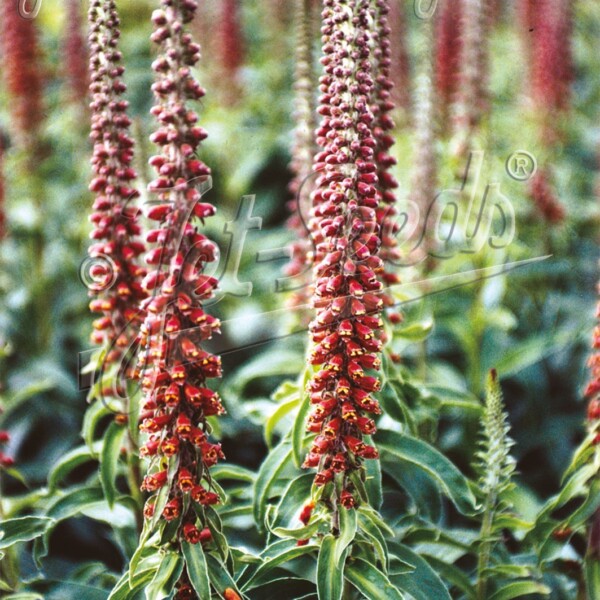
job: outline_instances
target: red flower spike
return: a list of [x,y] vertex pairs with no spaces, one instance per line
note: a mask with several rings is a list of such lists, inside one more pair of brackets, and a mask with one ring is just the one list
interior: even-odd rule
[[[323,503],[329,506],[340,504],[349,508],[356,504],[348,483],[351,473],[363,468],[363,459],[377,457],[376,449],[363,441],[363,436],[375,432],[375,423],[363,413],[380,411],[378,403],[368,394],[379,390],[381,381],[370,372],[380,367],[382,340],[382,308],[393,305],[393,299],[385,293],[384,286],[398,281],[395,274],[387,271],[386,261],[398,257],[394,239],[395,189],[398,185],[389,171],[395,162],[388,152],[394,141],[389,131],[395,126],[389,114],[392,109],[390,66],[392,53],[388,20],[389,4],[388,0],[328,0],[324,3],[322,29],[324,74],[321,78],[319,114],[323,117],[317,131],[317,142],[321,149],[314,157],[313,168],[319,175],[315,180],[309,226],[314,248],[311,258],[315,283],[312,303],[317,313],[310,326],[313,345],[310,361],[317,368],[307,387],[313,406],[308,422],[309,431],[318,433],[302,466],[318,469],[314,484],[324,486],[336,477],[336,486],[327,486]],[[338,481],[343,492],[337,496]]]
[[[95,194],[92,239],[97,240],[88,250],[91,261],[89,293],[93,298],[90,307],[92,311],[102,313],[103,317],[94,322],[95,331],[91,339],[106,349],[103,369],[114,363],[127,365],[140,340],[139,331],[145,314],[139,304],[148,296],[140,284],[146,273],[137,260],[146,249],[139,239],[140,227],[134,201],[139,195],[133,184],[137,176],[133,166],[133,142],[129,133],[130,121],[127,115],[128,103],[122,98],[126,88],[121,78],[124,72],[119,49],[119,19],[114,0],[92,0],[88,13],[90,60],[89,83],[93,156],[91,160],[94,176],[89,189]],[[68,65],[73,92],[82,100],[86,96],[80,88],[88,79],[78,62],[85,58],[85,52],[69,53]],[[80,3],[72,0],[68,4],[71,15],[68,46],[80,45],[76,38],[80,35],[78,18]],[[117,390],[107,388],[103,393],[118,398]],[[125,376],[133,376],[132,369],[127,369]]]
[[[152,66],[155,73],[154,91],[155,105],[151,112],[157,122],[151,139],[157,146],[156,155],[149,160],[156,174],[148,189],[153,202],[147,213],[154,225],[146,239],[153,246],[145,255],[151,272],[141,280],[152,297],[144,303],[147,313],[142,327],[144,350],[139,357],[138,366],[144,395],[143,406],[150,414],[145,418],[160,425],[154,436],[160,441],[153,461],[168,466],[163,472],[161,485],[169,485],[169,501],[161,517],[168,520],[175,517],[180,500],[181,522],[169,543],[209,543],[212,535],[197,506],[215,506],[221,499],[211,488],[210,467],[223,457],[220,445],[212,443],[207,436],[207,417],[224,413],[219,396],[209,388],[208,380],[221,375],[220,359],[206,351],[203,346],[219,328],[219,320],[206,314],[202,302],[212,297],[218,282],[207,273],[208,265],[217,259],[216,246],[199,231],[199,227],[216,212],[215,206],[205,201],[202,186],[210,177],[210,170],[196,154],[207,133],[198,124],[195,108],[205,92],[194,78],[193,69],[200,57],[200,49],[187,31],[197,8],[197,0],[160,0],[160,8],[152,13],[154,28],[152,39],[159,48]],[[184,572],[176,586],[178,598],[196,597]],[[154,476],[147,476],[144,490],[158,489]],[[128,244],[136,253],[138,247]]]

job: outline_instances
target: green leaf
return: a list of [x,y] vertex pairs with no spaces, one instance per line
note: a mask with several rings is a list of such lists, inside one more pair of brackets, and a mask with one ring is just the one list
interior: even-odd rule
[[595,479],[592,483],[588,494],[584,502],[569,518],[566,523],[567,527],[575,530],[585,525],[597,511],[600,506],[600,480]]
[[113,422],[108,428],[104,436],[104,442],[100,457],[100,478],[105,497],[110,507],[112,508],[117,494],[116,483],[117,469],[121,448],[122,442],[126,429],[120,424]]
[[323,519],[313,519],[308,525],[298,528],[291,528],[277,527],[272,529],[271,532],[279,538],[291,538],[297,540],[301,540],[310,539],[317,532],[324,521]]
[[229,573],[225,565],[211,554],[206,554],[205,556],[207,564],[209,578],[214,588],[222,595],[226,588],[231,588],[232,589],[241,596],[241,592],[238,588],[234,580]]
[[139,570],[133,577],[133,584],[130,586],[128,575],[126,572],[117,583],[111,592],[107,600],[133,600],[136,598],[136,594],[146,587],[153,579],[160,565],[158,564]]
[[222,463],[211,467],[211,477],[218,481],[227,480],[244,482],[249,483],[253,483],[255,480],[255,474],[250,470],[235,464]]
[[389,542],[389,548],[391,552],[390,561],[394,555],[404,563],[414,565],[415,570],[409,574],[405,573],[391,573],[389,576],[390,580],[401,590],[408,593],[416,600],[430,600],[434,598],[437,600],[452,600],[448,591],[439,576],[432,568],[427,561],[405,545],[394,542]]
[[260,531],[264,529],[264,520],[267,502],[269,498],[269,494],[273,486],[279,479],[281,473],[291,458],[292,450],[288,440],[283,440],[267,457],[261,466],[257,476],[254,488],[254,499],[253,510],[255,521]]
[[85,487],[72,490],[62,496],[49,507],[47,511],[48,516],[58,521],[70,518],[78,514],[87,508],[94,505],[99,502],[103,502],[104,498],[102,491],[98,488],[90,487]]
[[386,460],[398,463],[405,462],[416,466],[432,478],[443,492],[453,503],[462,514],[471,515],[476,511],[476,500],[470,488],[467,480],[452,462],[430,445],[423,441],[409,436],[390,431],[379,431],[377,438],[377,443],[382,455],[384,469]]
[[584,568],[584,572],[587,595],[589,599],[600,598],[600,561],[594,557],[589,556],[585,558]]
[[330,534],[323,538],[319,552],[317,563],[317,588],[319,600],[341,600],[343,594],[345,563],[348,552],[347,547],[340,551],[338,544],[339,539]]
[[95,454],[95,448],[94,441],[96,432],[98,425],[103,418],[112,413],[109,407],[105,403],[98,401],[92,403],[85,413],[82,430],[82,436],[90,451]]
[[339,513],[339,535],[336,540],[334,555],[336,562],[340,561],[343,553],[350,545],[356,536],[358,521],[357,511],[354,509],[342,509]]
[[394,327],[393,332],[393,337],[396,338],[398,337],[411,342],[419,342],[424,340],[429,336],[433,329],[434,324],[433,319],[429,318],[419,322],[412,322],[406,326]]
[[158,569],[153,579],[145,590],[146,600],[155,600],[168,597],[179,579],[183,570],[184,564],[183,558],[177,553],[173,552],[168,552],[163,556]]
[[380,528],[370,519],[366,517],[364,513],[359,512],[359,529],[373,547],[379,561],[383,567],[383,568],[387,570],[388,564],[388,550],[386,541]]
[[203,550],[201,544],[193,545],[186,542],[182,542],[182,549],[185,560],[187,572],[194,589],[200,598],[209,600],[211,596],[209,575],[205,555]]
[[93,446],[93,451],[87,445],[78,447],[65,454],[54,466],[51,470],[48,476],[49,493],[54,493],[58,485],[75,469],[91,460],[95,460],[97,453],[101,447],[101,442],[96,442]]
[[524,581],[522,582],[514,582],[506,585],[491,596],[490,596],[489,600],[511,600],[511,599],[534,594],[540,594],[546,596],[550,595],[552,589],[540,583],[531,581]]
[[310,406],[309,396],[306,392],[302,391],[303,394],[295,420],[292,429],[292,442],[293,456],[296,467],[300,468],[304,459],[304,442],[306,435],[306,421]]
[[367,598],[384,598],[387,600],[403,600],[404,596],[390,581],[387,576],[373,565],[362,559],[359,558],[348,562],[345,569],[345,576],[355,588]]
[[292,540],[280,540],[267,547],[260,555],[262,562],[256,565],[250,565],[242,574],[239,579],[239,584],[243,590],[249,590],[253,588],[252,583],[261,576],[278,566],[301,556],[311,553],[319,547],[311,543],[304,546],[297,546],[296,542]]
[[28,516],[5,520],[0,523],[0,549],[8,548],[16,543],[30,541],[43,535],[55,522],[54,518],[37,516]]
[[[377,510],[381,508],[383,501],[383,499],[381,464],[379,460],[367,460],[365,463],[365,472],[366,476],[365,485],[370,505]],[[365,442],[369,444],[372,443],[370,436],[365,436]]]
[[463,592],[467,600],[477,600],[476,591],[469,578],[459,567],[434,557],[430,556],[425,556],[427,561],[439,576]]

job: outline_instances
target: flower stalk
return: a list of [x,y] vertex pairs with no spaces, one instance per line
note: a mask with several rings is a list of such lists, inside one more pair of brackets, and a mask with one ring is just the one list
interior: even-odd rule
[[314,266],[315,288],[313,300],[317,315],[310,325],[313,347],[310,360],[316,371],[308,385],[312,408],[308,422],[309,431],[317,434],[304,463],[304,468],[316,468],[315,485],[323,488],[320,499],[332,511],[334,530],[339,507],[350,509],[359,503],[353,478],[364,475],[363,460],[378,458],[377,448],[365,442],[364,436],[375,433],[375,424],[370,415],[381,413],[379,403],[372,395],[381,385],[376,373],[380,366],[382,315],[383,306],[381,277],[384,271],[383,261],[378,255],[381,242],[377,211],[380,201],[378,168],[376,153],[379,141],[374,132],[376,120],[373,110],[375,83],[373,68],[374,29],[377,16],[387,14],[387,2],[363,0],[324,0],[322,33],[324,74],[320,78],[321,97],[318,111],[323,117],[317,132],[317,142],[322,151],[316,155],[314,168],[319,174],[312,197],[311,230],[315,247]]
[[[152,494],[146,505],[145,513],[149,523],[165,522],[176,523],[170,543],[208,544],[211,540],[211,507],[221,501],[209,469],[224,457],[220,445],[210,440],[211,428],[207,419],[225,413],[219,395],[207,386],[208,380],[221,376],[220,358],[204,350],[203,345],[219,330],[220,322],[203,310],[203,302],[212,296],[218,282],[206,272],[206,267],[216,259],[216,246],[200,232],[191,219],[203,220],[215,214],[216,208],[202,199],[203,185],[210,177],[210,169],[195,156],[201,141],[207,137],[206,131],[198,125],[198,116],[190,105],[204,96],[204,90],[192,75],[192,67],[199,61],[200,49],[186,30],[197,8],[196,0],[162,0],[161,8],[152,14],[154,29],[152,40],[159,46],[159,53],[152,66],[156,74],[153,89],[156,101],[152,112],[159,126],[150,138],[160,151],[149,160],[158,175],[149,185],[149,191],[155,198],[146,215],[158,225],[147,234],[147,241],[155,246],[146,255],[146,261],[153,269],[143,281],[150,297],[143,303],[148,312],[142,328],[144,352],[139,358],[138,369],[144,394],[140,430],[148,435],[140,452],[150,463],[141,489]],[[185,573],[178,585],[177,598],[187,598],[192,589]]]
[[295,122],[294,139],[290,169],[292,176],[289,186],[291,198],[287,205],[291,215],[287,221],[287,227],[294,233],[295,239],[290,245],[291,260],[286,269],[286,274],[291,277],[301,277],[301,283],[290,299],[290,306],[298,307],[306,304],[310,295],[309,278],[310,266],[309,262],[310,240],[308,236],[307,224],[310,207],[310,194],[312,186],[312,168],[316,147],[314,141],[314,131],[316,127],[316,106],[315,99],[316,77],[313,65],[314,42],[313,27],[315,12],[313,0],[295,0],[296,41],[294,97],[294,118]]

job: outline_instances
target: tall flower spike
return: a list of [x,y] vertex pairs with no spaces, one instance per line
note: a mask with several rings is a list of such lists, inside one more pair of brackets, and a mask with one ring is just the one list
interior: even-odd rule
[[315,290],[313,300],[317,315],[310,325],[313,347],[310,363],[321,368],[307,385],[313,407],[309,419],[308,430],[317,434],[303,466],[317,468],[316,485],[325,487],[322,500],[334,510],[340,505],[350,509],[357,503],[353,478],[361,475],[363,459],[375,459],[378,455],[376,449],[363,441],[363,435],[375,432],[374,421],[366,415],[380,413],[379,403],[370,394],[380,389],[380,380],[371,373],[379,368],[381,344],[378,336],[382,326],[382,284],[379,277],[383,271],[383,262],[377,255],[381,244],[376,211],[379,203],[377,164],[374,157],[378,142],[374,135],[372,53],[375,7],[384,7],[385,3],[368,0],[324,0],[322,35],[324,73],[320,79],[321,93],[319,111],[323,118],[317,133],[317,143],[323,149],[315,156],[315,171],[320,173],[314,190],[311,228],[315,245]]
[[291,277],[301,277],[300,288],[290,297],[290,305],[301,306],[307,303],[310,294],[306,271],[311,269],[308,263],[310,244],[307,228],[307,219],[310,208],[310,192],[313,181],[311,177],[313,160],[316,150],[314,142],[314,130],[316,126],[316,111],[315,96],[316,78],[313,66],[314,37],[313,26],[315,9],[313,0],[295,0],[296,48],[294,115],[295,123],[294,140],[290,170],[292,174],[289,190],[292,197],[288,204],[290,215],[286,225],[294,234],[295,238],[290,246],[291,258],[285,273]]
[[15,136],[18,142],[29,149],[35,144],[43,118],[43,80],[40,68],[40,55],[38,45],[38,36],[34,20],[22,18],[19,13],[17,0],[0,0],[1,53],[6,85],[10,98],[10,107]]
[[[589,402],[587,411],[588,429],[593,436],[593,442],[596,446],[600,444],[600,301],[596,310],[596,318],[598,322],[593,332],[592,341],[592,352],[588,362],[590,374],[589,382],[585,391],[585,395]],[[597,292],[600,297],[600,282],[597,287]]]
[[470,139],[473,133],[478,128],[482,118],[485,102],[484,84],[487,80],[487,66],[482,63],[482,57],[487,56],[487,51],[483,48],[488,42],[485,33],[485,21],[484,0],[463,0],[461,17],[462,21],[461,28],[462,38],[460,60],[460,80],[457,98],[455,121],[455,131],[457,136],[458,150],[457,155],[465,155],[471,145]]
[[462,42],[461,29],[462,25],[461,10],[462,2],[454,2],[450,0],[442,0],[439,10],[439,15],[436,20],[435,79],[441,126],[444,132],[450,131],[449,120],[451,108],[456,99],[460,82],[460,66]]
[[572,23],[572,0],[543,0],[535,6],[533,49],[531,64],[531,95],[535,109],[541,120],[542,140],[548,143],[555,143],[560,134],[557,128],[557,112],[566,111],[570,105],[570,90],[573,79],[572,50],[571,45]]
[[390,78],[394,85],[392,92],[392,99],[397,107],[400,107],[406,114],[410,113],[411,104],[410,89],[410,60],[407,45],[407,29],[405,3],[401,0],[390,0],[389,4],[390,50],[391,65],[390,66]]
[[[159,126],[150,138],[161,151],[150,160],[158,175],[148,188],[157,200],[149,209],[148,217],[158,223],[158,227],[147,234],[147,241],[158,245],[146,255],[146,261],[156,269],[145,278],[145,286],[152,295],[145,303],[148,313],[142,329],[146,351],[139,359],[144,396],[141,430],[150,434],[140,453],[150,459],[149,471],[144,480],[143,489],[150,492],[166,489],[167,493],[155,496],[147,503],[147,515],[159,510],[163,519],[178,522],[174,539],[194,544],[206,541],[207,511],[197,509],[218,503],[220,498],[213,488],[209,468],[223,457],[220,445],[209,442],[207,417],[222,414],[224,410],[218,394],[207,387],[207,380],[221,376],[220,359],[201,348],[219,329],[219,321],[203,311],[202,302],[211,297],[218,281],[205,272],[205,266],[216,259],[216,246],[190,222],[195,217],[202,220],[215,214],[214,206],[202,201],[201,184],[209,179],[210,169],[195,156],[200,142],[206,138],[206,131],[197,124],[199,118],[190,105],[204,96],[205,92],[192,75],[192,69],[200,58],[200,49],[186,30],[197,7],[196,0],[162,0],[162,9],[153,12],[154,31],[151,38],[161,48],[152,66],[157,76],[153,87],[156,103],[152,110]],[[182,580],[179,586],[183,595],[186,583]]]
[[[90,80],[91,137],[94,146],[91,162],[95,176],[89,188],[96,195],[90,219],[94,227],[90,237],[94,240],[88,251],[91,263],[90,310],[101,315],[94,323],[93,342],[102,346],[106,353],[103,362],[103,374],[112,365],[119,365],[122,375],[131,375],[128,365],[143,317],[138,305],[146,295],[140,283],[146,271],[139,265],[137,258],[146,248],[138,237],[141,231],[134,201],[140,195],[133,185],[137,175],[132,166],[134,143],[129,134],[130,120],[127,115],[128,102],[122,98],[126,88],[122,80],[124,70],[119,49],[119,19],[114,0],[93,0],[89,8]],[[108,382],[102,394],[115,397],[121,396],[122,381]]]
[[239,78],[240,74],[240,69],[243,65],[245,56],[244,37],[241,20],[241,6],[239,0],[222,0],[221,5],[219,47],[220,65],[225,82],[222,87],[225,100],[231,104],[235,103],[239,98],[242,90]]
[[74,102],[83,104],[87,97],[89,82],[87,58],[88,52],[87,45],[84,36],[80,0],[69,0],[67,4],[65,35],[63,43],[63,48],[65,75],[68,86],[70,99]]
[[437,167],[435,147],[435,92],[433,82],[433,66],[429,49],[433,43],[430,25],[424,24],[428,29],[425,42],[426,46],[422,52],[423,62],[417,81],[414,119],[415,123],[415,133],[413,169],[411,184],[411,199],[419,208],[419,228],[423,235],[422,240],[422,247],[423,257],[429,255],[432,240],[428,228],[429,224],[435,222],[435,215],[431,213],[435,208],[434,200],[437,188]]
[[528,192],[530,199],[540,215],[550,224],[556,224],[562,222],[565,217],[565,209],[556,195],[551,182],[551,173],[548,169],[540,168],[530,180]]
[[5,142],[3,132],[0,128],[0,242],[4,239],[6,232],[5,198],[5,186],[4,163]]
[[[392,78],[393,59],[391,37],[392,30],[389,25],[390,0],[378,0],[375,4],[375,20],[373,32],[373,74],[374,78],[373,99],[371,109],[374,119],[372,125],[373,136],[376,141],[374,156],[378,183],[377,188],[378,206],[376,210],[376,219],[380,227],[381,246],[378,254],[384,263],[384,269],[380,276],[381,280],[386,287],[399,283],[399,278],[395,271],[400,255],[396,238],[400,226],[397,220],[396,196],[395,191],[398,187],[398,183],[390,170],[396,163],[396,159],[390,155],[390,150],[395,141],[391,133],[395,126],[391,114],[395,107],[393,99],[394,84]],[[386,292],[382,297],[385,306],[392,307],[394,303],[391,293]],[[388,311],[388,316],[392,322],[399,322],[401,318],[398,312]]]

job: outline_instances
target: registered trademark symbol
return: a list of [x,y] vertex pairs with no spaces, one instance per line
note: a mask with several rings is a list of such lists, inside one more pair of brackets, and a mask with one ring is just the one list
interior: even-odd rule
[[509,176],[518,181],[526,181],[532,178],[537,169],[537,162],[534,156],[529,152],[522,150],[517,150],[508,157],[506,164],[506,169]]

